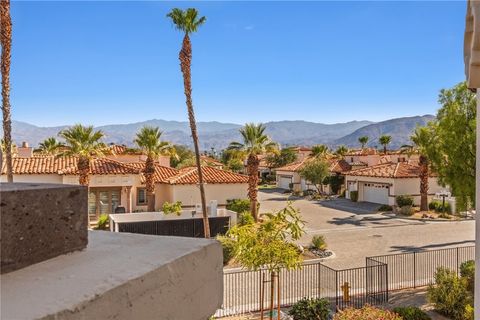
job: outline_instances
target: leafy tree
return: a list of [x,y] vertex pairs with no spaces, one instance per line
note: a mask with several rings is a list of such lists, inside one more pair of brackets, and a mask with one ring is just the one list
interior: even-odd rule
[[283,148],[277,153],[273,153],[268,155],[266,161],[267,159],[267,162],[271,167],[276,168],[281,167],[296,161],[297,159],[297,154],[293,148]]
[[173,148],[171,144],[161,140],[162,131],[157,127],[144,126],[137,133],[134,141],[146,156],[145,166],[143,172],[145,179],[147,198],[147,210],[151,212],[155,211],[155,183],[154,179],[155,169],[155,160],[161,155],[169,155]]
[[323,193],[323,185],[326,179],[330,174],[329,170],[329,166],[327,162],[321,159],[314,159],[314,160],[307,162],[300,171],[300,176],[311,183],[315,185],[316,188],[319,193]]
[[244,168],[244,164],[242,160],[234,158],[233,158],[228,161],[227,166],[228,169],[234,172],[240,172]]
[[362,136],[358,138],[359,143],[361,144],[361,148],[364,149],[367,144],[369,140],[369,137],[367,136]]
[[39,149],[42,153],[50,155],[56,155],[59,151],[64,145],[61,142],[57,141],[55,137],[51,137],[47,138],[39,144]]
[[270,152],[274,152],[277,148],[277,144],[271,141],[269,137],[265,133],[266,127],[262,124],[247,123],[240,131],[241,135],[243,139],[243,143],[233,142],[230,144],[229,149],[239,150],[240,151],[247,155],[247,169],[249,178],[248,181],[249,186],[248,189],[248,193],[251,203],[251,212],[255,219],[255,221],[258,221],[257,198],[258,179],[259,180],[258,174],[259,160],[258,155],[264,154]]
[[463,211],[473,205],[475,201],[475,168],[476,138],[476,107],[475,94],[470,91],[464,81],[449,89],[441,89],[439,96],[439,103],[443,106],[438,110],[436,119],[421,129],[421,134],[425,136],[418,144],[427,157],[432,168],[439,176],[439,182],[450,187],[457,200],[458,208]]
[[[0,3],[0,29],[1,59],[2,94],[2,104],[3,128],[5,147],[6,168],[7,182],[13,182],[12,151],[11,124],[10,86],[11,47],[12,37],[12,25],[10,13],[10,0],[2,0]],[[3,152],[0,152],[0,168],[3,168]]]
[[322,144],[320,144],[312,147],[312,150],[311,155],[315,157],[321,158],[325,158],[330,154],[330,150],[329,149],[326,145]]
[[342,157],[346,155],[349,151],[349,150],[346,146],[342,145],[338,147],[335,152],[335,155]]
[[387,152],[387,147],[391,142],[392,137],[388,135],[382,135],[379,139],[379,143],[383,146],[384,152],[385,155]]
[[234,241],[233,247],[234,257],[236,261],[249,270],[258,270],[264,266],[270,273],[272,283],[270,297],[270,318],[272,318],[273,311],[274,291],[274,284],[278,274],[283,267],[288,270],[300,267],[302,261],[301,257],[301,253],[292,242],[300,239],[304,232],[304,223],[301,219],[298,211],[289,203],[287,207],[277,212],[264,214],[261,222],[253,223],[247,223],[243,225],[237,225],[231,228],[226,235]]
[[61,153],[60,156],[73,156],[77,157],[77,166],[79,173],[79,181],[80,185],[88,186],[89,184],[90,163],[93,157],[102,157],[109,149],[101,140],[104,136],[103,132],[94,130],[93,126],[82,126],[81,124],[77,124],[69,128],[63,130],[59,132],[59,136],[65,139],[66,145],[69,148]]
[[194,154],[188,147],[181,145],[173,145],[172,148],[173,148],[176,155],[176,157],[171,157],[170,160],[170,165],[175,168],[177,168],[180,164],[184,163],[187,159],[192,159],[193,161],[193,165],[195,165],[195,159]]
[[192,7],[185,10],[186,11],[174,7],[171,12],[167,14],[167,17],[171,19],[176,28],[184,33],[184,35],[182,47],[179,53],[179,58],[184,81],[184,91],[186,98],[186,102],[192,137],[194,146],[201,198],[204,228],[205,238],[210,238],[210,232],[206,201],[203,178],[203,173],[201,169],[201,163],[197,130],[191,92],[192,92],[191,79],[191,71],[192,49],[189,35],[197,31],[199,27],[206,22],[206,16],[198,17],[198,11]]

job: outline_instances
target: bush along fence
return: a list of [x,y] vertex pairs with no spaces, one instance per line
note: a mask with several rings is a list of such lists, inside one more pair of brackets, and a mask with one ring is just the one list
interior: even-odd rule
[[[279,272],[279,286],[273,289],[266,286],[267,293],[272,289],[275,293],[275,303],[280,302],[281,307],[289,307],[304,297],[315,298],[325,298],[330,301],[332,310],[338,310],[350,307],[360,307],[367,303],[371,305],[381,305],[388,302],[389,292],[404,289],[425,286],[433,282],[436,269],[441,266],[447,267],[459,273],[461,263],[468,260],[474,260],[474,246],[386,255],[366,258],[366,263],[364,267],[345,269],[333,269],[319,262],[305,262],[300,269],[287,271],[283,270]],[[222,308],[217,310],[216,317],[242,314],[259,311],[266,294],[261,290],[263,281],[271,278],[267,270],[250,271],[241,269],[224,269],[224,296]]]

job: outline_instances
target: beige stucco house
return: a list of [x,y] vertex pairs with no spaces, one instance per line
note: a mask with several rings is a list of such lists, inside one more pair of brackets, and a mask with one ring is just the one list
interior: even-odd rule
[[[420,205],[420,180],[419,175],[420,169],[417,162],[409,162],[401,161],[396,163],[390,162],[351,171],[345,174],[346,198],[350,200],[350,194],[353,190],[358,192],[358,201],[362,201],[389,205],[395,205],[395,197],[399,195],[411,195],[414,199],[416,205]],[[432,175],[429,179],[429,200],[436,194],[440,192],[446,188],[439,185],[437,177]]]
[[[290,164],[285,166],[274,169],[276,173],[276,180],[278,188],[287,189],[291,189],[296,192],[301,191],[309,190],[314,190],[317,188],[308,181],[301,177],[300,172],[304,165],[315,158],[311,157],[306,157],[301,160]],[[343,174],[351,169],[349,165],[345,160],[341,159],[329,159],[330,171],[332,175],[335,174],[339,175]],[[325,184],[324,189],[325,193],[330,193],[329,186]]]
[[[122,161],[117,161],[110,156],[106,158],[94,158],[91,163],[89,194],[89,213],[93,219],[101,214],[114,213],[118,207],[124,207],[126,212],[147,211],[147,200],[145,186],[145,180],[142,172],[145,163],[137,158],[131,159],[136,161],[126,161],[126,157],[121,157]],[[78,184],[78,170],[75,157],[58,157],[33,154],[28,157],[14,156],[13,164],[14,181],[19,182],[73,184]],[[181,201],[183,207],[193,207],[201,202],[198,187],[198,176],[196,168],[190,167],[179,170],[162,165],[157,161],[155,174],[156,190],[156,210],[160,210],[162,206],[166,201],[170,202]],[[241,198],[247,198],[248,177],[243,175],[212,167],[202,166],[207,201],[216,200],[219,206],[225,205],[228,199]],[[5,163],[0,180],[6,183],[5,169]]]

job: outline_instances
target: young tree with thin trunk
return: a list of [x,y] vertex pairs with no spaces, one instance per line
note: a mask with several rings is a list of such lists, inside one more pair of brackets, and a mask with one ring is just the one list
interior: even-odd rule
[[323,194],[323,186],[325,183],[326,178],[330,177],[329,164],[323,159],[318,158],[313,160],[306,163],[300,171],[300,176],[315,186],[319,194]]
[[155,211],[155,183],[154,179],[155,169],[155,160],[161,155],[170,155],[172,151],[173,147],[170,143],[161,140],[162,131],[157,127],[143,126],[136,135],[135,142],[146,156],[145,167],[143,171],[145,178],[147,197],[147,201],[148,211],[151,212]]
[[79,173],[79,184],[88,187],[89,183],[90,163],[93,157],[103,157],[108,150],[108,148],[101,140],[104,136],[103,132],[94,130],[93,126],[82,126],[81,124],[77,124],[64,130],[60,131],[59,136],[65,139],[67,150],[66,150],[57,156],[72,156],[77,157],[77,166]]
[[[12,24],[10,14],[10,0],[0,0],[0,41],[2,50],[1,53],[1,66],[2,88],[2,103],[3,125],[5,148],[5,153],[7,180],[9,182],[13,182],[12,159],[12,147],[11,128],[10,83],[11,48],[12,34]],[[0,168],[2,167],[4,159],[3,160],[3,152],[0,156]]]
[[383,146],[384,150],[384,154],[388,153],[387,152],[387,148],[388,144],[390,144],[392,137],[388,135],[382,135],[379,139],[379,143]]
[[248,180],[248,196],[251,202],[251,213],[255,220],[258,221],[258,208],[257,204],[258,184],[259,179],[258,170],[260,162],[258,156],[264,154],[271,152],[275,152],[278,148],[277,144],[271,141],[269,137],[265,133],[266,127],[262,124],[247,123],[244,127],[239,130],[243,139],[243,143],[237,142],[232,142],[228,148],[241,151],[247,155],[247,170],[249,179]]
[[206,16],[198,17],[198,11],[192,7],[185,10],[175,8],[166,16],[171,19],[176,28],[184,33],[183,43],[179,55],[180,64],[184,82],[184,90],[190,125],[195,152],[196,164],[198,172],[199,184],[201,198],[205,238],[210,238],[210,231],[206,203],[206,198],[205,194],[199,147],[198,137],[196,125],[192,98],[191,71],[192,49],[189,35],[197,31],[199,27],[206,22]]
[[[279,274],[281,270],[288,270],[300,268],[302,260],[301,253],[294,244],[305,233],[304,229],[305,223],[301,218],[298,210],[292,207],[291,203],[288,203],[286,208],[274,213],[265,214],[263,221],[255,223],[249,222],[242,224],[237,224],[228,231],[227,236],[232,243],[234,259],[245,268],[252,270],[257,270],[264,268],[270,272],[270,292],[269,319],[273,319],[274,299],[274,288],[276,282],[278,293],[280,288]],[[263,313],[263,301],[260,301],[261,311]],[[278,312],[281,304],[277,303]],[[279,303],[282,297],[277,296]],[[262,281],[262,291],[265,284]]]
[[367,136],[362,136],[361,138],[360,136],[358,140],[361,145],[361,148],[364,149],[369,140],[369,137]]

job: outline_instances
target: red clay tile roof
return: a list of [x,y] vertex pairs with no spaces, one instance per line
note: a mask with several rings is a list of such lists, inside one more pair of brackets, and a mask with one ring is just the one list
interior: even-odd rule
[[[350,171],[347,175],[356,176],[376,177],[381,178],[415,178],[419,177],[419,173],[420,169],[418,165],[411,164],[406,162],[400,162],[396,163],[389,163],[381,164],[369,167]],[[433,174],[430,176],[434,176]]]
[[201,156],[201,160],[203,165],[218,166],[222,166],[223,168],[224,164],[223,163],[213,158],[206,156]]
[[[181,172],[180,171],[174,168],[162,166],[158,164],[155,164],[154,182],[159,183],[168,183],[168,180],[173,177],[179,174]],[[140,171],[144,170],[145,162],[131,162],[127,164],[129,165],[139,169]],[[145,183],[145,178],[143,174],[142,173],[141,179],[141,183]]]
[[376,149],[372,148],[366,148],[362,149],[353,149],[348,151],[345,155],[346,156],[351,156],[368,155],[374,155],[378,154],[378,151]]
[[340,173],[345,173],[351,170],[351,165],[346,161],[342,159],[338,160],[339,159],[332,159],[330,163],[330,170],[331,172]]
[[[68,168],[76,165],[76,157],[61,157],[57,158],[53,156],[44,156],[46,155],[36,156],[37,155],[30,157],[13,157],[12,161],[13,169],[13,174],[57,174],[60,170],[64,170]],[[2,171],[1,169],[2,174],[6,174],[6,163],[4,160]]]
[[301,170],[306,162],[310,160],[312,158],[304,158],[304,159],[288,164],[282,167],[275,168],[274,170],[277,171],[287,171],[296,172]]
[[110,151],[111,149],[113,153],[119,155],[117,154],[122,154],[126,152],[128,148],[126,146],[114,144],[112,145],[110,145]]
[[[333,159],[329,159],[325,160],[330,164],[330,170],[331,172],[340,173],[344,173],[352,169],[351,168],[351,167],[345,160],[332,158]],[[277,171],[286,171],[297,172],[301,170],[306,163],[316,158],[313,157],[308,157],[304,159],[303,160],[292,163],[285,166],[274,169]]]
[[[238,183],[248,183],[248,176],[236,173],[207,166],[203,166],[202,171],[205,183],[217,184]],[[167,183],[174,184],[194,184],[198,183],[198,172],[196,167],[187,167],[180,170],[179,174],[169,179]]]
[[[96,158],[91,161],[90,166],[90,174],[95,175],[103,175],[126,174],[140,174],[140,169],[136,168],[125,163],[119,162],[111,159],[105,158]],[[78,169],[75,162],[75,165],[65,169],[59,171],[58,174],[69,175],[75,175],[79,174]]]

